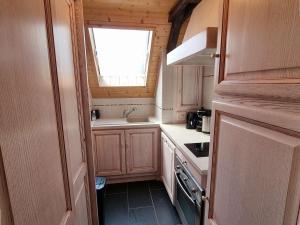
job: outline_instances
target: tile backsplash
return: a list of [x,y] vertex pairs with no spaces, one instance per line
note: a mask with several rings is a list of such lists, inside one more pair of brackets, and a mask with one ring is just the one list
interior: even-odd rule
[[92,99],[92,104],[93,109],[98,109],[100,110],[101,118],[121,118],[123,115],[123,111],[132,109],[133,107],[137,109],[129,116],[144,117],[154,116],[155,106],[155,102],[154,98],[115,98],[111,99]]

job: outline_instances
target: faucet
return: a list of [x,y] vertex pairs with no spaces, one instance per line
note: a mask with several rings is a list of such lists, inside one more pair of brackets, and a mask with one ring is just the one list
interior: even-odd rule
[[125,109],[123,112],[123,118],[127,118],[131,113],[137,110],[137,108],[135,107],[131,108],[133,109],[127,110]]

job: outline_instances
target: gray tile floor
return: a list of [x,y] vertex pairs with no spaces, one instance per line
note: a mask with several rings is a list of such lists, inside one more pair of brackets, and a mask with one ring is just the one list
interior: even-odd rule
[[158,181],[144,181],[142,182],[138,182],[107,185],[105,197],[105,225],[177,225],[181,223],[175,208],[173,207],[163,184]]

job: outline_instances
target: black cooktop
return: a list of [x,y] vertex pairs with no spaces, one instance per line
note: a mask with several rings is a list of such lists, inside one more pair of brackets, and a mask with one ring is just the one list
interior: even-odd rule
[[184,144],[197,158],[200,157],[208,157],[209,153],[209,142],[204,142],[200,143],[194,143]]

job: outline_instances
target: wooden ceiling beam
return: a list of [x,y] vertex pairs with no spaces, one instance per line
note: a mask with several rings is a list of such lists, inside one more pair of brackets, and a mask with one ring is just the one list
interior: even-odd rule
[[200,0],[181,0],[177,2],[177,3],[171,10],[169,14],[169,20],[172,24],[171,30],[167,46],[167,52],[173,51],[172,50],[176,47],[180,32],[181,27],[185,20],[191,16],[193,9],[202,1]]

